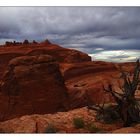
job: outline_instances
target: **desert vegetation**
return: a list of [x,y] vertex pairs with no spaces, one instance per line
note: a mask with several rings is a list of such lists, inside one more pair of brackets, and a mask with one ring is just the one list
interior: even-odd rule
[[123,84],[119,86],[119,87],[122,92],[120,94],[119,92],[114,90],[112,84],[108,84],[108,85],[106,88],[103,84],[103,87],[104,91],[112,95],[112,96],[114,100],[114,104],[110,104],[108,107],[104,102],[102,105],[99,105],[99,104],[95,106],[89,107],[90,108],[97,110],[97,118],[101,120],[103,120],[110,123],[119,119],[124,122],[123,123],[124,127],[126,127],[130,126],[135,123],[138,123],[140,120],[140,108],[139,103],[135,96],[138,86],[140,82],[139,77],[140,67],[139,60],[137,60],[133,73],[127,72],[121,69],[120,67],[121,73],[120,79],[123,81]]
[[75,127],[75,128],[79,129],[80,128],[84,128],[85,124],[84,120],[81,118],[80,118],[76,117],[78,118],[73,118],[73,123]]
[[48,124],[46,128],[45,133],[56,133],[58,131],[56,127],[52,124]]

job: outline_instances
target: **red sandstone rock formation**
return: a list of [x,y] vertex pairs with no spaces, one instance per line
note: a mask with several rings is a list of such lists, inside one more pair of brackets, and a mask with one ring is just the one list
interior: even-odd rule
[[47,38],[46,40],[41,43],[44,44],[48,45],[52,44]]
[[43,54],[47,54],[53,56],[58,62],[73,63],[78,62],[91,61],[91,57],[84,53],[82,53],[79,51],[67,49],[62,48],[57,45],[49,45],[48,47],[40,49],[35,49],[27,53],[27,55],[34,55]]
[[[103,102],[105,99],[108,103],[112,99],[109,95],[104,93],[102,86],[102,84],[108,84],[108,82],[115,83],[116,79],[113,79],[113,76],[119,76],[118,64],[103,62],[91,62],[91,57],[86,54],[76,50],[68,49],[60,47],[59,45],[53,44],[46,40],[45,42],[39,43],[31,43],[27,46],[22,44],[23,45],[4,47],[6,46],[0,47],[0,77],[2,88],[1,86],[0,103],[0,115],[1,119],[7,119],[27,114],[56,112],[60,110],[69,109],[85,106],[88,104],[94,104]],[[125,67],[129,69],[134,65],[131,63],[127,63]],[[65,105],[65,101],[69,102],[69,104]],[[64,96],[68,94],[68,98]]]
[[56,61],[61,62],[80,62],[89,61],[92,59],[87,54],[74,50],[67,49],[60,47],[60,46],[49,43],[31,43],[27,46],[23,45],[19,45],[17,46],[12,43],[12,45],[8,47],[5,47],[6,45],[1,46],[0,49],[0,67],[1,65],[0,72],[0,79],[1,79],[3,74],[7,68],[9,61],[13,58],[21,56],[30,55],[28,56],[37,55],[44,55],[44,54],[53,56],[56,60]]
[[[61,71],[63,75],[65,80],[65,84],[68,90],[68,94],[69,94],[71,108],[81,107],[83,106],[96,104],[105,102],[108,103],[113,101],[113,99],[110,95],[110,94],[104,92],[103,87],[103,85],[106,86],[110,83],[114,85],[115,90],[121,93],[120,88],[119,90],[119,85],[118,81],[122,82],[119,79],[120,76],[119,65],[122,65],[126,71],[132,71],[134,68],[134,63],[118,64],[106,62],[92,61],[94,62],[71,63],[61,63],[60,65]],[[138,92],[137,94],[137,98],[139,98],[140,94]]]
[[[0,73],[1,86],[0,103],[0,113],[1,111],[0,119],[7,119],[27,114],[32,114],[37,113],[41,114],[44,113],[57,112],[55,111],[65,110],[65,108],[69,108],[69,105],[65,106],[65,101],[67,94],[66,88],[64,83],[63,78],[60,72],[59,66],[57,62],[61,63],[62,62],[67,62],[71,63],[78,62],[90,61],[91,59],[87,54],[74,50],[66,49],[61,47],[57,45],[52,44],[47,40],[41,43],[31,43],[27,46],[20,44],[18,46],[13,43],[9,47],[1,46],[0,51],[0,62],[1,66]],[[67,103],[69,100],[67,98]]]
[[58,111],[64,111],[66,107],[65,104],[65,100],[67,99],[67,95],[66,90],[62,76],[59,69],[59,66],[51,56],[47,55],[38,55],[34,56],[24,56],[15,58],[10,61],[8,68],[2,80],[1,85],[1,93],[2,91],[0,98],[0,112],[1,112],[0,116],[4,118],[0,118],[2,119],[7,119],[28,114],[35,114],[52,113]]
[[76,50],[74,50],[63,48],[58,45],[53,44],[49,43],[31,43],[27,46],[23,45],[22,44],[17,46],[12,43],[12,45],[8,47],[5,46],[7,45],[1,45],[0,48],[0,56],[1,66],[0,73],[4,73],[4,71],[10,59],[14,58],[14,53],[15,55],[16,53],[15,57],[19,56],[28,55],[41,55],[45,54],[53,56],[56,60],[56,61],[61,62],[65,62],[69,63],[78,62],[91,61],[91,57],[86,54]]
[[112,76],[117,76],[119,73],[115,65],[116,64],[111,63],[101,62],[85,62],[81,63],[70,63],[72,64],[63,63],[60,65],[61,69],[61,71],[63,74],[65,81],[65,85],[67,86],[68,92],[71,102],[71,108],[80,107],[95,104],[105,102],[103,101],[109,102],[113,99],[112,98],[109,94],[106,94],[104,93],[102,84],[106,84],[110,81],[111,82],[115,81]]

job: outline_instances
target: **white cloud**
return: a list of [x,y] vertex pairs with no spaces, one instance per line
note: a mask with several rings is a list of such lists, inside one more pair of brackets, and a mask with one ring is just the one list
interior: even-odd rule
[[135,60],[140,58],[140,50],[116,50],[112,51],[102,51],[94,54],[93,52],[93,54],[89,54],[92,58],[92,60],[99,60],[108,61],[113,62],[111,61],[118,62],[124,62],[135,61]]
[[[26,38],[32,40],[30,39],[34,39],[40,41],[46,38],[55,43],[60,44],[65,47],[74,48],[89,53],[100,52],[98,53],[104,52],[103,56],[106,58],[109,54],[105,54],[104,50],[119,50],[126,49],[124,50],[135,49],[140,50],[140,18],[138,18],[140,15],[140,7],[0,7],[0,32],[1,44],[5,40],[22,40]],[[126,52],[133,56],[129,57],[130,58],[137,54],[130,54],[130,52]],[[118,58],[113,58],[114,60],[118,60]],[[100,58],[100,57],[97,53],[97,57]],[[128,59],[127,57],[122,60]],[[112,51],[108,53],[113,53]]]
[[93,50],[98,51],[103,51],[105,49],[101,48],[96,48]]

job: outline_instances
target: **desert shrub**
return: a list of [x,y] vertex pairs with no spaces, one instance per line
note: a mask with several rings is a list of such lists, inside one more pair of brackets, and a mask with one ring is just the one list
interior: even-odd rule
[[113,123],[119,119],[120,119],[120,117],[116,106],[107,106],[106,108],[105,106],[102,112],[98,111],[97,112],[97,116],[95,117],[99,120],[102,120],[106,123],[110,124]]
[[92,123],[93,124],[90,123],[86,125],[86,129],[91,133],[101,132],[99,131],[103,130],[97,127],[97,126]]
[[75,127],[75,128],[79,129],[80,128],[84,128],[85,124],[83,119],[81,118],[73,118],[73,123]]
[[56,127],[54,125],[50,124],[48,124],[47,129],[46,127],[45,133],[56,133],[57,131]]

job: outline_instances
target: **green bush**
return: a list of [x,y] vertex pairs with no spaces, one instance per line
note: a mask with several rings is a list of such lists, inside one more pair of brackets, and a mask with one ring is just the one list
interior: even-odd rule
[[75,128],[79,129],[80,128],[84,128],[85,124],[83,119],[81,118],[73,118],[73,123],[75,127]]
[[52,124],[48,124],[47,129],[46,127],[45,133],[56,133],[57,131],[57,130]]

